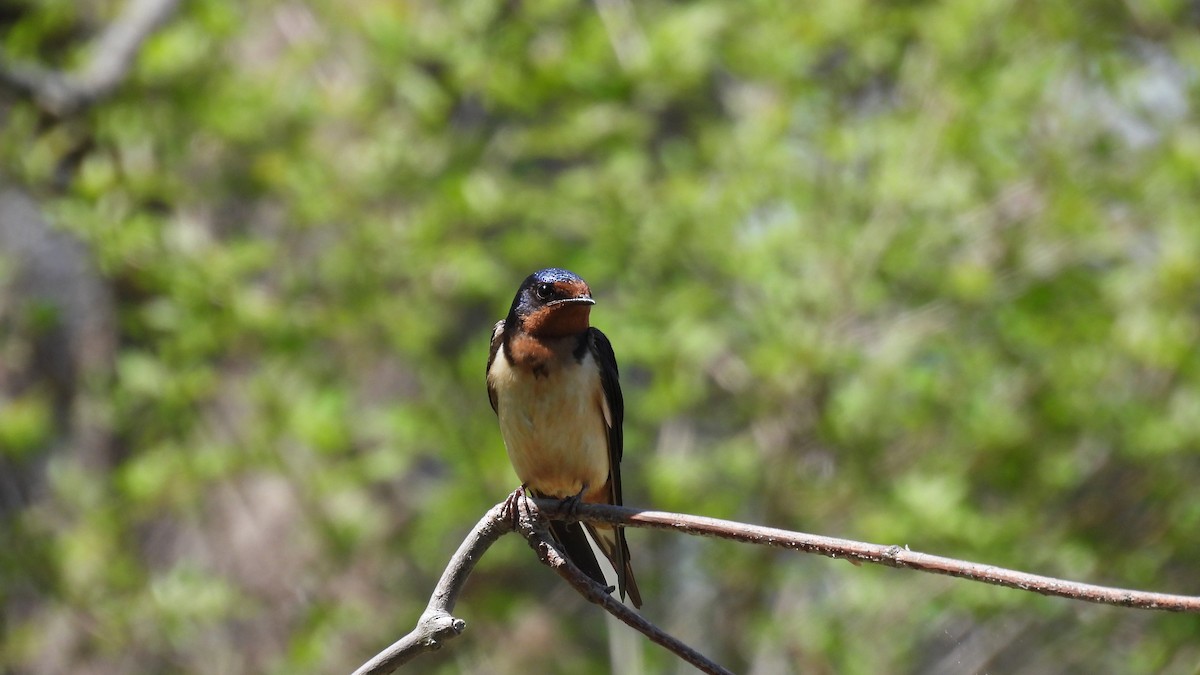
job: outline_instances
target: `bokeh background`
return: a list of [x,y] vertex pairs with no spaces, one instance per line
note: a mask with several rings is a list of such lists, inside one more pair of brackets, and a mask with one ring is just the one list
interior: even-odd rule
[[[347,673],[413,626],[449,556],[479,516],[516,486],[482,382],[490,330],[526,273],[549,264],[586,277],[599,301],[592,318],[614,341],[626,396],[626,503],[879,542],[1083,581],[1200,595],[1200,5],[1193,0],[1128,1],[672,2],[657,0],[190,1],[150,36],[116,89],[72,112],[10,84],[0,97],[0,673]],[[629,534],[648,617],[739,673],[1196,673],[1200,665],[1200,618],[1093,606],[941,578],[654,531]],[[414,673],[610,673],[606,620],[537,562],[522,540],[508,536],[484,557],[458,607],[468,632],[412,666]],[[121,0],[2,0],[0,12],[2,62],[78,72],[96,56],[95,38],[129,9]],[[615,672],[689,672],[663,650],[633,638]]]

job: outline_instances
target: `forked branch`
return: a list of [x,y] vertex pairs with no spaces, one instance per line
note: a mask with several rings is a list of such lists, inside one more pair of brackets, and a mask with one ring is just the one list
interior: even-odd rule
[[[513,530],[513,521],[502,502],[488,511],[463,542],[445,570],[415,628],[355,671],[353,675],[380,675],[391,672],[421,653],[440,649],[444,642],[462,633],[467,624],[451,614],[468,575],[478,560],[495,540]],[[541,561],[561,576],[588,600],[603,607],[619,619],[705,673],[716,675],[732,675],[728,671],[656,626],[611,596],[608,591],[589,577],[564,555],[550,537],[545,520],[538,510],[539,501],[521,496],[516,502],[517,526]]]
[[[906,547],[873,544],[685,514],[672,513],[606,505],[581,504],[570,514],[558,500],[520,498],[517,502],[519,517],[518,528],[544,563],[556,571],[585,597],[706,673],[729,672],[658,628],[610,595],[562,554],[548,534],[545,519],[600,522],[672,531],[790,549],[839,558],[959,577],[976,581],[1050,596],[1134,608],[1200,614],[1200,597],[1123,589],[1069,581],[913,551]],[[464,541],[443,574],[415,629],[358,669],[353,675],[378,675],[391,672],[420,653],[440,648],[443,642],[463,632],[466,623],[450,614],[474,564],[494,541],[514,528],[502,502],[489,510]]]

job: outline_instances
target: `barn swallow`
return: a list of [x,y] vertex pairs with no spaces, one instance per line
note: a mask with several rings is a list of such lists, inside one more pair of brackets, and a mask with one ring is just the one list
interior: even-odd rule
[[[614,351],[606,336],[588,323],[593,300],[589,286],[578,275],[562,269],[550,268],[533,273],[521,283],[506,318],[495,324],[485,378],[491,405],[496,413],[510,461],[523,485],[536,497],[622,505],[620,466],[623,448],[623,401]],[[623,528],[604,524],[552,521],[551,533],[570,559],[590,577],[606,587],[606,579],[584,533],[584,527],[614,567],[620,594],[640,608],[641,599],[631,567]]]

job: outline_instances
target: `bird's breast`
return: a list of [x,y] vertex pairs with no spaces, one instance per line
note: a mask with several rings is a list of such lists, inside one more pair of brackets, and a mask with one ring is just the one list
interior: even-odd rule
[[515,365],[502,354],[497,355],[488,373],[488,379],[496,395],[499,424],[511,462],[519,478],[534,491],[551,496],[565,497],[577,494],[586,484],[589,493],[600,490],[608,481],[609,461],[607,421],[610,417],[597,365],[588,352],[580,361],[568,355],[532,367]]

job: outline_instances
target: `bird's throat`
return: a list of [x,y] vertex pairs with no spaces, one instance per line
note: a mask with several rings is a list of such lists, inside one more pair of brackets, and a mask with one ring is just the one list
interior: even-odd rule
[[591,305],[579,303],[544,306],[525,317],[523,323],[523,331],[536,338],[543,339],[552,339],[575,335],[585,332],[589,327]]

